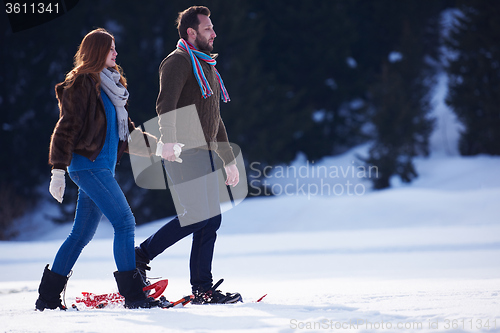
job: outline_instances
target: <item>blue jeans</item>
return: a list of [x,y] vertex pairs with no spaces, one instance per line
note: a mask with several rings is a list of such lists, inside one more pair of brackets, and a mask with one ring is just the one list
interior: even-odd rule
[[[221,224],[221,217],[219,197],[219,188],[217,178],[208,176],[215,170],[213,162],[212,152],[204,149],[192,149],[181,153],[182,163],[164,161],[164,166],[171,183],[170,187],[173,196],[176,195],[184,209],[184,213],[177,208],[177,216],[144,241],[140,246],[144,254],[151,260],[181,239],[193,233],[192,245],[190,257],[190,282],[194,289],[200,288],[206,290],[212,286],[212,261],[217,232]],[[181,185],[186,182],[197,178],[196,191],[191,188],[187,189]],[[202,220],[199,216],[212,216]],[[187,220],[192,222],[188,224],[182,222]]]
[[118,271],[130,271],[136,269],[134,244],[135,228],[135,218],[121,189],[109,169],[93,169],[89,170],[69,172],[70,177],[79,188],[76,212],[72,231],[60,248],[54,260],[52,271],[66,277],[72,269],[82,250],[91,240],[103,215],[107,217],[114,229],[114,236],[113,249],[115,261]]

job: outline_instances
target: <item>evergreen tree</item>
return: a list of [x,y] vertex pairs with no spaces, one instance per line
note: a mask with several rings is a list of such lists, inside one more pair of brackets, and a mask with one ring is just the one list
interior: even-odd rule
[[374,81],[370,83],[369,93],[371,98],[372,116],[371,120],[375,130],[375,140],[365,161],[369,164],[378,167],[379,177],[372,180],[375,189],[390,187],[390,178],[394,175],[399,176],[403,182],[409,182],[417,176],[412,160],[416,155],[428,155],[428,139],[433,127],[433,122],[428,115],[430,108],[428,104],[429,82],[428,78],[433,74],[430,67],[426,61],[426,57],[436,58],[438,43],[438,17],[441,3],[433,2],[411,1],[400,2],[388,1],[377,1],[364,4],[373,14],[373,21],[365,22],[367,38],[373,38],[375,42],[379,42],[379,52],[375,55],[379,65],[379,71],[374,73]]
[[[0,140],[4,148],[0,151],[0,197],[2,197],[0,217],[3,227],[8,228],[13,219],[20,216],[33,207],[40,197],[45,197],[48,193],[48,181],[50,177],[50,168],[48,164],[48,149],[51,132],[58,118],[58,110],[54,90],[55,84],[63,80],[65,72],[71,68],[73,56],[81,39],[79,25],[84,17],[73,17],[73,25],[67,25],[65,29],[60,29],[60,25],[76,12],[72,11],[53,21],[21,32],[13,33],[6,21],[2,21],[2,32],[0,90]],[[74,202],[75,187],[69,184],[66,197]],[[41,184],[46,185],[42,189]]]
[[449,77],[449,93],[447,101],[465,127],[461,135],[459,143],[459,149],[462,155],[472,155],[481,154],[500,155],[500,32],[500,1],[480,0],[478,1],[461,1],[459,7],[464,16],[458,18],[459,23],[451,33],[447,44],[450,49],[455,51],[456,57],[450,60],[448,69]]
[[278,0],[274,1],[256,1],[253,6],[265,24],[264,28],[266,32],[260,44],[260,49],[264,73],[272,73],[272,81],[268,81],[262,105],[262,118],[267,120],[263,127],[268,129],[262,145],[272,149],[267,156],[275,156],[269,162],[288,162],[294,158],[299,151],[305,153],[309,159],[318,159],[324,156],[342,152],[361,141],[360,129],[364,121],[363,82],[363,73],[357,68],[356,59],[352,52],[352,47],[358,36],[349,11],[352,6],[349,1],[325,1]]

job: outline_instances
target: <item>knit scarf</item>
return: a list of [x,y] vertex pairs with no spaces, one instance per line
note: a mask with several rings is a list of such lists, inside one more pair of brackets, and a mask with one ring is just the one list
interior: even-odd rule
[[121,77],[119,72],[112,68],[105,68],[100,72],[101,87],[108,96],[115,107],[117,119],[119,137],[121,141],[126,141],[129,139],[128,120],[128,113],[125,107],[129,97],[129,92],[119,81],[120,77]]
[[205,99],[213,94],[213,92],[205,76],[202,68],[198,59],[200,59],[204,61],[213,67],[217,77],[219,83],[221,88],[221,97],[224,102],[230,101],[228,93],[225,87],[222,79],[220,75],[215,67],[217,61],[209,55],[198,50],[197,48],[187,41],[183,39],[180,39],[177,44],[177,48],[182,50],[188,53],[191,59],[192,64],[195,77],[200,87],[202,95]]

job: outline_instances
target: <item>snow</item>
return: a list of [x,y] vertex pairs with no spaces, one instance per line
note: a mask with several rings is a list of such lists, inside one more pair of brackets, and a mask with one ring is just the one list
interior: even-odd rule
[[349,58],[346,58],[346,62],[349,67],[351,68],[355,68],[357,67],[357,63],[355,59],[351,57],[347,57]]
[[401,61],[403,59],[403,55],[400,52],[396,51],[392,51],[388,56],[388,58],[389,62],[393,63]]
[[[358,176],[357,155],[365,155],[370,145],[360,146],[342,155],[309,162],[299,155],[286,174],[276,166],[269,170],[267,180],[275,190],[282,189],[281,195],[247,200],[225,214],[216,247],[213,271],[215,279],[225,278],[220,290],[241,292],[245,302],[234,305],[188,306],[183,308],[127,310],[121,307],[39,312],[33,310],[44,265],[50,263],[72,225],[54,226],[45,221],[47,215],[55,215],[54,204],[44,204],[44,210],[21,221],[32,232],[24,232],[16,241],[0,241],[0,331],[7,332],[326,332],[500,332],[500,210],[498,203],[500,196],[500,158],[488,156],[460,157],[456,148],[460,124],[442,101],[447,78],[439,77],[435,105],[436,129],[431,139],[431,157],[415,159],[415,165],[420,177],[410,184],[403,184],[397,178],[391,179],[392,189],[372,192],[369,180]],[[65,295],[66,304],[71,305],[83,290],[98,293],[117,291],[112,273],[116,270],[112,255],[112,228],[108,221],[102,221],[94,239],[84,250],[69,281]],[[169,300],[176,300],[190,292],[188,264],[190,241],[187,237],[153,260],[150,276],[168,278],[169,285],[164,294]],[[136,240],[138,244],[165,223],[168,219],[137,227]],[[364,193],[314,193],[314,189],[347,187],[348,181],[353,191],[356,185],[364,187]],[[350,170],[337,177],[330,173],[317,176],[321,168]],[[257,180],[256,171],[249,169],[249,178]],[[260,303],[252,302],[265,294],[269,295]]]

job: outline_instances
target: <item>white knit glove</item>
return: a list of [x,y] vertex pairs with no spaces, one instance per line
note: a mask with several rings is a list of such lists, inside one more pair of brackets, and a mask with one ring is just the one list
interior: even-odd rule
[[179,163],[182,163],[182,159],[179,157],[182,151],[182,147],[185,145],[181,143],[176,143],[173,148],[174,148],[174,153],[176,157],[175,161]]
[[50,183],[49,187],[49,191],[54,198],[60,203],[62,203],[65,190],[65,170],[59,169],[52,169],[52,174]]
[[[181,143],[176,143],[173,148],[174,149],[174,153],[176,157],[175,161],[179,163],[182,163],[182,159],[179,157],[182,151],[182,147],[186,146],[185,145]],[[160,141],[157,144],[157,146],[156,155],[162,157],[162,155],[163,147],[164,143]]]

